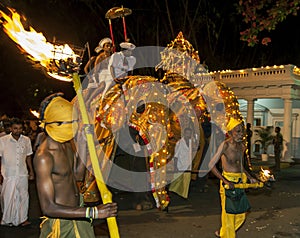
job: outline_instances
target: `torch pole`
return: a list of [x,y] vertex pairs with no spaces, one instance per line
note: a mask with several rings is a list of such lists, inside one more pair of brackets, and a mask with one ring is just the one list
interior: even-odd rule
[[113,32],[111,19],[108,19],[109,23],[110,34],[112,42],[113,50],[113,52],[116,52],[116,49],[115,45]]
[[123,27],[124,33],[124,41],[127,42],[127,32],[126,27],[125,16],[122,16]]
[[[88,148],[91,160],[92,166],[94,171],[97,184],[99,190],[101,195],[102,200],[104,204],[113,202],[112,201],[112,194],[111,194],[103,180],[103,177],[100,169],[94,141],[93,134],[89,131],[87,127],[85,129],[84,128],[87,141]],[[73,85],[77,95],[79,106],[80,112],[82,117],[82,121],[84,125],[89,125],[89,120],[88,115],[84,101],[81,89],[81,84],[79,76],[76,72],[73,75]],[[117,224],[116,219],[115,217],[108,217],[107,220],[109,230],[111,238],[119,238],[119,233]]]

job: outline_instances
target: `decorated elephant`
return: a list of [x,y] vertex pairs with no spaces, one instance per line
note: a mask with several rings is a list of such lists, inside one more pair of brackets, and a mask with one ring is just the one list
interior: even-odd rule
[[[147,181],[158,209],[167,209],[169,202],[167,187],[178,177],[174,171],[173,156],[176,143],[181,137],[185,128],[191,128],[193,133],[191,154],[192,162],[191,167],[186,171],[179,171],[183,173],[190,173],[190,179],[195,180],[198,175],[209,173],[209,168],[205,167],[204,160],[209,160],[211,153],[203,154],[205,138],[202,126],[203,122],[209,122],[215,125],[222,133],[221,139],[225,138],[227,121],[232,117],[242,120],[237,99],[229,88],[221,82],[213,81],[209,73],[200,62],[199,54],[180,32],[176,38],[161,53],[161,61],[155,69],[161,68],[165,73],[164,77],[160,79],[150,76],[135,75],[126,77],[123,81],[116,84],[91,103],[95,109],[95,113],[91,115],[95,122],[95,134],[99,143],[97,148],[103,173],[109,186],[114,188],[115,184],[111,184],[111,177],[117,174],[123,174],[116,180],[125,181],[132,171],[127,174],[122,168],[112,175],[112,171],[119,167],[113,162],[119,149],[126,150],[129,143],[133,154],[143,151],[142,157],[146,158],[147,170],[143,179]],[[127,187],[121,185],[121,190],[135,191],[136,187],[126,184]],[[216,144],[211,143],[212,148],[208,151],[213,154]],[[134,139],[130,131],[135,131]],[[180,191],[174,191],[181,195]]]

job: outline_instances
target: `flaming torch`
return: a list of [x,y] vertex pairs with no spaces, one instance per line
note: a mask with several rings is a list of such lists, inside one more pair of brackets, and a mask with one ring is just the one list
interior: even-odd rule
[[[265,184],[267,187],[271,187],[272,182],[274,182],[276,181],[274,177],[269,170],[264,170],[261,166],[261,169],[258,174],[257,179],[261,182],[249,184],[250,183],[244,183],[234,184],[234,187],[237,188],[245,189],[250,188],[260,188],[264,187]],[[228,185],[224,185],[225,189],[229,189],[229,187]]]
[[[81,82],[78,73],[82,62],[81,60],[85,49],[72,47],[66,44],[53,44],[47,41],[43,34],[36,32],[31,26],[29,31],[25,30],[21,22],[21,16],[13,9],[8,8],[12,16],[10,17],[0,10],[0,18],[4,18],[2,24],[7,35],[20,46],[21,50],[27,53],[32,60],[40,63],[46,70],[50,76],[60,80],[68,81],[72,81],[78,98],[79,106],[82,118],[82,122],[84,125],[90,125],[88,116],[81,90]],[[112,196],[105,184],[102,175],[99,165],[96,151],[93,136],[88,126],[85,126],[85,133],[93,169],[95,174],[97,185],[101,194],[103,203],[108,203],[112,202]],[[109,217],[107,221],[111,238],[118,238],[119,236],[118,228],[115,217]]]
[[38,114],[40,113],[35,110],[30,109],[31,114],[37,118],[39,118],[40,115]]
[[264,183],[267,187],[271,187],[272,183],[276,181],[274,175],[268,170],[264,170],[261,166],[261,169],[258,175],[258,179]]

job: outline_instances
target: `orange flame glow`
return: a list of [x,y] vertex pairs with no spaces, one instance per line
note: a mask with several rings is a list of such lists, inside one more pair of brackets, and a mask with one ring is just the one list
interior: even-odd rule
[[262,171],[264,176],[269,177],[270,177],[270,171],[268,170],[264,170],[262,167],[261,170]]
[[71,81],[72,79],[70,75],[66,74],[62,76],[56,77],[57,66],[60,64],[61,60],[66,61],[71,61],[77,64],[77,60],[80,56],[75,54],[69,45],[66,44],[62,45],[53,44],[47,41],[45,37],[42,33],[37,32],[31,27],[29,27],[29,31],[25,30],[23,25],[21,21],[21,17],[14,9],[8,8],[12,15],[11,17],[7,15],[2,11],[0,9],[0,17],[4,17],[4,21],[2,23],[3,27],[5,33],[26,52],[31,60],[39,62],[42,66],[46,68],[48,74],[52,77],[54,77],[60,80]]
[[39,116],[40,114],[35,110],[30,109],[30,111],[35,117],[39,118]]
[[259,176],[261,181],[265,182],[268,181],[275,181],[274,174],[273,176],[269,170],[264,170],[261,166],[261,170]]

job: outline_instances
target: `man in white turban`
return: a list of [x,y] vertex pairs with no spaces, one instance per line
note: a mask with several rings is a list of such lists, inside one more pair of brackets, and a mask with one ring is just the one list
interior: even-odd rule
[[124,78],[129,75],[127,74],[131,71],[133,71],[133,68],[136,63],[136,59],[133,55],[132,57],[132,52],[135,48],[135,45],[131,43],[127,42],[123,42],[119,44],[122,49],[122,51],[114,53],[111,57],[109,63],[108,68],[109,66],[110,72],[112,77],[115,82],[120,82],[124,81]]

